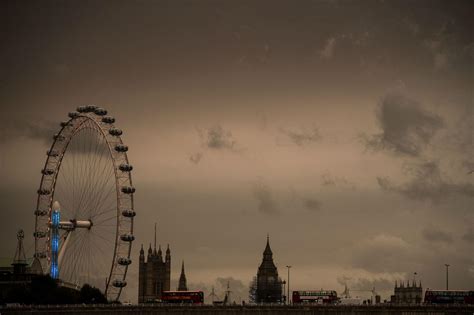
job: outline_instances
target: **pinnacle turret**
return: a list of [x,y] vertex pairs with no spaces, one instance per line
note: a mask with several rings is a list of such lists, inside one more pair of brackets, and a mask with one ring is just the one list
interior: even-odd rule
[[270,247],[269,240],[269,236],[267,233],[267,241],[265,249],[263,255],[264,255],[264,259],[269,259],[269,258],[271,259],[273,254],[271,249]]
[[184,259],[182,262],[181,276],[180,274],[179,282],[178,291],[187,291],[187,282],[185,274],[184,265]]

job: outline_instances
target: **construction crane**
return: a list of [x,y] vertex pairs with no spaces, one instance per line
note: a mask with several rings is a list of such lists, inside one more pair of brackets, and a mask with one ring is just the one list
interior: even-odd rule
[[211,298],[213,305],[215,301],[215,300],[219,298],[218,297],[216,293],[215,295],[215,290],[213,285],[212,288],[211,293],[207,296]]

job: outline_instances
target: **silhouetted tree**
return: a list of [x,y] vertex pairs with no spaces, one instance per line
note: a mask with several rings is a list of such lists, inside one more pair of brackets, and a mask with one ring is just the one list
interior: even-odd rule
[[39,304],[76,304],[80,303],[93,304],[103,304],[107,303],[107,299],[99,289],[86,284],[78,291],[70,288],[59,286],[56,280],[47,275],[43,276],[36,276],[32,279],[30,284],[22,283],[14,284],[5,292],[1,292],[4,299],[0,300],[1,303]]
[[81,303],[90,304],[103,304],[107,303],[107,300],[103,293],[97,288],[93,287],[88,284],[84,284],[80,292],[80,301]]
[[249,303],[256,303],[257,299],[257,278],[258,277],[254,276],[252,281],[250,282],[249,287]]

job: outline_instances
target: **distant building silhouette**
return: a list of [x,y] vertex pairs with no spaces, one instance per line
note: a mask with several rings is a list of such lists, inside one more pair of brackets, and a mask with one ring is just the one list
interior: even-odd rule
[[26,273],[26,268],[28,264],[27,262],[23,244],[24,234],[23,230],[19,230],[17,234],[17,246],[14,258],[12,264],[13,268],[13,272],[15,275],[24,274]]
[[17,234],[17,244],[15,253],[12,260],[11,258],[0,259],[0,305],[11,298],[12,298],[11,294],[15,294],[19,292],[23,292],[27,289],[30,289],[32,281],[43,273],[38,258],[26,258],[23,241],[24,237],[24,233],[23,230],[19,230]]
[[261,263],[258,269],[256,281],[255,302],[258,303],[278,303],[282,302],[282,282],[278,275],[277,267],[275,265],[273,259],[273,254],[269,242],[269,238],[267,235],[267,241],[265,249],[263,253],[263,258]]
[[144,250],[142,245],[139,258],[139,283],[138,302],[140,303],[151,302],[161,298],[163,291],[170,291],[171,260],[169,244],[166,251],[165,259],[163,261],[161,246],[156,251],[156,224],[155,227],[155,237],[154,247],[153,251],[150,244],[148,251],[147,259],[145,260]]
[[422,301],[422,291],[423,293],[421,282],[421,280],[417,286],[416,281],[413,281],[410,287],[410,281],[407,281],[406,286],[402,281],[399,286],[395,281],[394,295],[391,296],[391,304],[420,304]]
[[181,275],[180,273],[179,284],[177,290],[180,291],[188,291],[187,284],[187,282],[185,274],[184,265],[184,260],[182,263]]

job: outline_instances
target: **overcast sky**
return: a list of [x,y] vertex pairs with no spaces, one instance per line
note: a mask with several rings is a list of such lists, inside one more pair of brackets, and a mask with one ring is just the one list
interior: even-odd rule
[[473,2],[467,1],[265,1],[13,1],[1,3],[0,98],[0,171],[4,179],[0,182],[0,256],[13,257],[17,230],[22,227],[26,233],[27,256],[33,254],[34,211],[41,170],[53,135],[70,112],[79,105],[96,104],[106,108],[124,131],[122,138],[130,148],[137,211],[133,259],[124,298],[137,299],[138,250],[153,241],[153,223],[158,222],[158,243],[171,245],[173,263],[172,276],[174,286],[179,276],[181,259],[185,260],[189,287],[207,289],[214,285],[221,295],[228,277],[237,299],[247,299],[247,286],[257,271],[268,232],[280,275],[286,279],[286,265],[292,265],[292,289],[335,289],[341,292],[345,282],[353,289],[375,289],[388,299],[395,280],[411,279],[414,271],[425,288],[445,288],[444,263],[450,263],[450,289],[474,289],[474,173],[473,122]]

